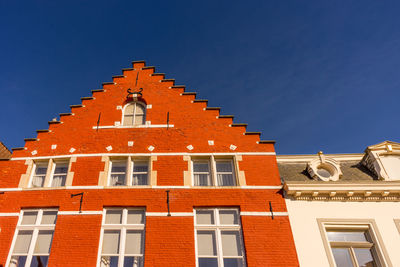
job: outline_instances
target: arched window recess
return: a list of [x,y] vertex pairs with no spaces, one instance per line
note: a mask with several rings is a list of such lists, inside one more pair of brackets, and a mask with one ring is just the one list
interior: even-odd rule
[[144,125],[146,120],[146,104],[142,102],[138,101],[134,101],[136,102],[131,102],[125,105],[123,109],[123,113],[122,124],[125,126],[129,126]]

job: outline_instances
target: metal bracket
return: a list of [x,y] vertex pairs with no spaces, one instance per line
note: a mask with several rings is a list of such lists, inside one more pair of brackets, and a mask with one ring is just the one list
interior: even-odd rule
[[168,212],[167,216],[171,216],[170,211],[170,207],[169,202],[170,204],[169,197],[170,190],[166,190],[167,196],[167,202],[166,200],[167,204]]
[[80,202],[79,213],[82,213],[82,207],[83,197],[84,193],[82,191],[81,193],[73,194],[71,194],[71,198],[75,197],[76,196],[81,196],[80,198]]
[[269,206],[271,214],[272,219],[273,221],[274,217],[272,205],[271,201],[269,201]]

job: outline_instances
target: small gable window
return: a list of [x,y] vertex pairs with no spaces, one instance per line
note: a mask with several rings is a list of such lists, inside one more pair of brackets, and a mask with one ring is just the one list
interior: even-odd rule
[[133,102],[128,104],[124,107],[123,118],[123,125],[125,126],[144,125],[145,123],[145,105],[139,102]]

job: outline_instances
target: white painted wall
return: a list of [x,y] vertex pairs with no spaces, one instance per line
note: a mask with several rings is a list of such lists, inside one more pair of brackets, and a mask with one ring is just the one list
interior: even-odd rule
[[390,260],[393,266],[400,266],[400,234],[399,230],[396,226],[394,219],[400,219],[400,202],[335,202],[313,201],[303,201],[286,199],[287,207],[292,230],[300,264],[303,267],[320,267],[329,266],[328,257],[324,248],[322,237],[318,226],[317,219],[374,219],[378,228],[374,230],[379,231]]

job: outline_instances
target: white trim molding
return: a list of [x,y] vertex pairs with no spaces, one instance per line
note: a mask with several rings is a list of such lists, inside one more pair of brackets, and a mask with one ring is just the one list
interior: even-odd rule
[[28,160],[51,159],[59,158],[80,157],[95,157],[110,156],[114,157],[133,156],[137,157],[154,156],[212,156],[210,155],[219,156],[249,155],[254,156],[274,156],[277,154],[274,152],[239,152],[231,153],[233,152],[219,153],[200,153],[178,152],[170,152],[172,153],[166,152],[164,153],[159,153],[104,153],[82,154],[73,154],[65,155],[49,156],[27,157],[16,157],[9,159],[13,161],[18,160]]
[[60,211],[59,210],[58,215],[102,215],[103,213],[103,211],[101,210],[99,211],[80,211],[82,212],[78,211]]
[[170,125],[164,124],[147,124],[143,125],[134,125],[130,126],[116,125],[98,126],[94,126],[91,128],[97,130],[97,128],[100,129],[114,129],[133,128],[173,128],[174,126],[174,124],[168,124]]
[[249,212],[241,211],[240,214],[242,216],[266,216],[270,217],[275,216],[288,216],[288,212]]
[[285,182],[283,187],[287,196],[291,197],[297,200],[313,200],[349,201],[400,201],[400,182],[394,182],[390,183],[386,182],[374,182],[368,183],[362,182],[356,184],[354,183],[330,183],[328,182],[324,183],[290,182]]
[[[194,215],[194,213],[192,212],[172,212],[171,211],[170,216],[175,217],[193,217]],[[168,213],[166,212],[146,212],[146,216],[154,217],[157,216],[163,217],[168,216]]]

